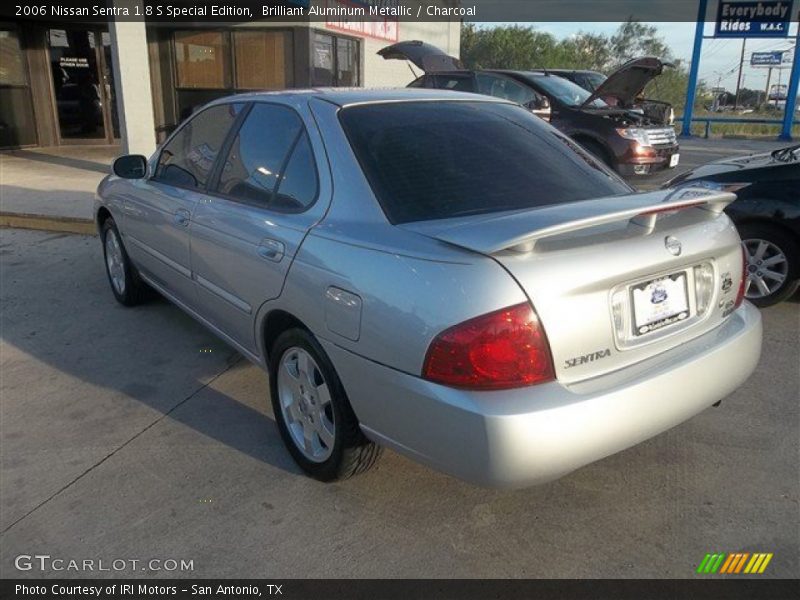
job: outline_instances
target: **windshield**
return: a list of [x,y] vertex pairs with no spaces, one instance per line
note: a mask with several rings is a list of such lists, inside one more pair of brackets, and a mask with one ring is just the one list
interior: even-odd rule
[[340,113],[340,121],[369,182],[388,219],[394,224],[524,209],[632,192],[631,188],[562,134],[522,107],[503,103],[459,101],[373,103],[345,108]]
[[[536,76],[532,81],[547,93],[562,103],[568,106],[575,107],[581,106],[591,95],[591,92],[566,79],[556,76],[551,75],[547,76]],[[601,108],[608,107],[606,103],[599,99],[595,99],[588,105],[595,108]]]
[[594,92],[600,85],[606,81],[607,77],[604,74],[591,72],[583,74],[585,80],[587,85],[586,86],[590,91]]

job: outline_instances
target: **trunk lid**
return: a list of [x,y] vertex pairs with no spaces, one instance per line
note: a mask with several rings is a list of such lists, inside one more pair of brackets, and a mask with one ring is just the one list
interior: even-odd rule
[[589,106],[594,100],[612,97],[618,99],[623,106],[632,106],[649,82],[662,74],[664,66],[672,66],[654,57],[644,57],[629,61],[610,75],[606,80],[596,87],[591,96],[583,103],[584,107]]
[[417,40],[412,40],[397,43],[383,48],[376,53],[385,59],[391,59],[408,60],[427,73],[463,70],[460,60],[447,54],[436,46]]
[[400,225],[418,233],[489,256],[501,264],[526,292],[543,324],[552,352],[558,380],[568,384],[602,375],[645,360],[711,330],[725,320],[732,311],[742,273],[742,256],[739,237],[723,210],[736,196],[702,189],[688,188],[605,198],[510,213]]

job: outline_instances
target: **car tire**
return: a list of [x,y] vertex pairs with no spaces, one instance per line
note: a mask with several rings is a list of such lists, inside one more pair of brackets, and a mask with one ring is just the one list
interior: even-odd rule
[[282,439],[295,462],[311,477],[326,482],[344,479],[369,470],[377,461],[383,449],[364,436],[333,365],[321,346],[311,333],[301,328],[293,328],[282,333],[275,341],[270,352],[269,375],[271,400],[276,422]]
[[746,223],[738,228],[745,250],[746,269],[748,276],[745,291],[746,298],[758,307],[765,307],[776,304],[792,296],[800,285],[800,249],[796,240],[782,230],[767,224],[757,223]]
[[586,150],[601,162],[611,169],[616,172],[616,166],[610,157],[609,153],[600,143],[589,140],[582,140],[580,143],[583,147]]
[[130,261],[113,218],[107,218],[101,228],[101,238],[103,246],[103,254],[106,271],[113,294],[116,299],[120,304],[130,307],[139,304],[145,300],[148,289],[146,285],[141,279]]

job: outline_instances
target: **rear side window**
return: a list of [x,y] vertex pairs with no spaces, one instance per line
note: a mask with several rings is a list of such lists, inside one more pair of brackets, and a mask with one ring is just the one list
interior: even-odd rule
[[477,81],[478,93],[492,96],[508,100],[519,104],[526,105],[532,102],[538,95],[530,88],[501,75],[479,73],[476,76]]
[[434,76],[435,78],[435,87],[439,89],[467,92],[474,92],[475,90],[474,80],[472,75],[454,75],[438,74]]
[[157,181],[180,187],[201,189],[205,188],[215,161],[230,128],[243,106],[240,102],[213,106],[198,113],[187,122],[164,147],[160,155],[155,175]]
[[631,188],[617,177],[609,173],[592,157],[540,119],[521,107],[499,103],[444,101],[440,102],[408,102],[365,105],[346,108],[340,112],[340,120],[358,159],[388,219],[394,224],[523,209],[632,192]]
[[[293,109],[271,104],[255,104],[235,137],[221,172],[217,190],[221,194],[239,200],[273,207],[280,210],[302,210],[316,199],[317,175],[307,135],[301,119]],[[281,197],[274,202],[277,191]]]

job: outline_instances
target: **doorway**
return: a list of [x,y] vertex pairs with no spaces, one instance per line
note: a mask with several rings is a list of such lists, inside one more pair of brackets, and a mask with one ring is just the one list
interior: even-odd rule
[[47,40],[52,79],[52,85],[60,144],[112,144],[119,139],[119,125],[116,107],[111,59],[110,36],[105,29],[48,29]]

